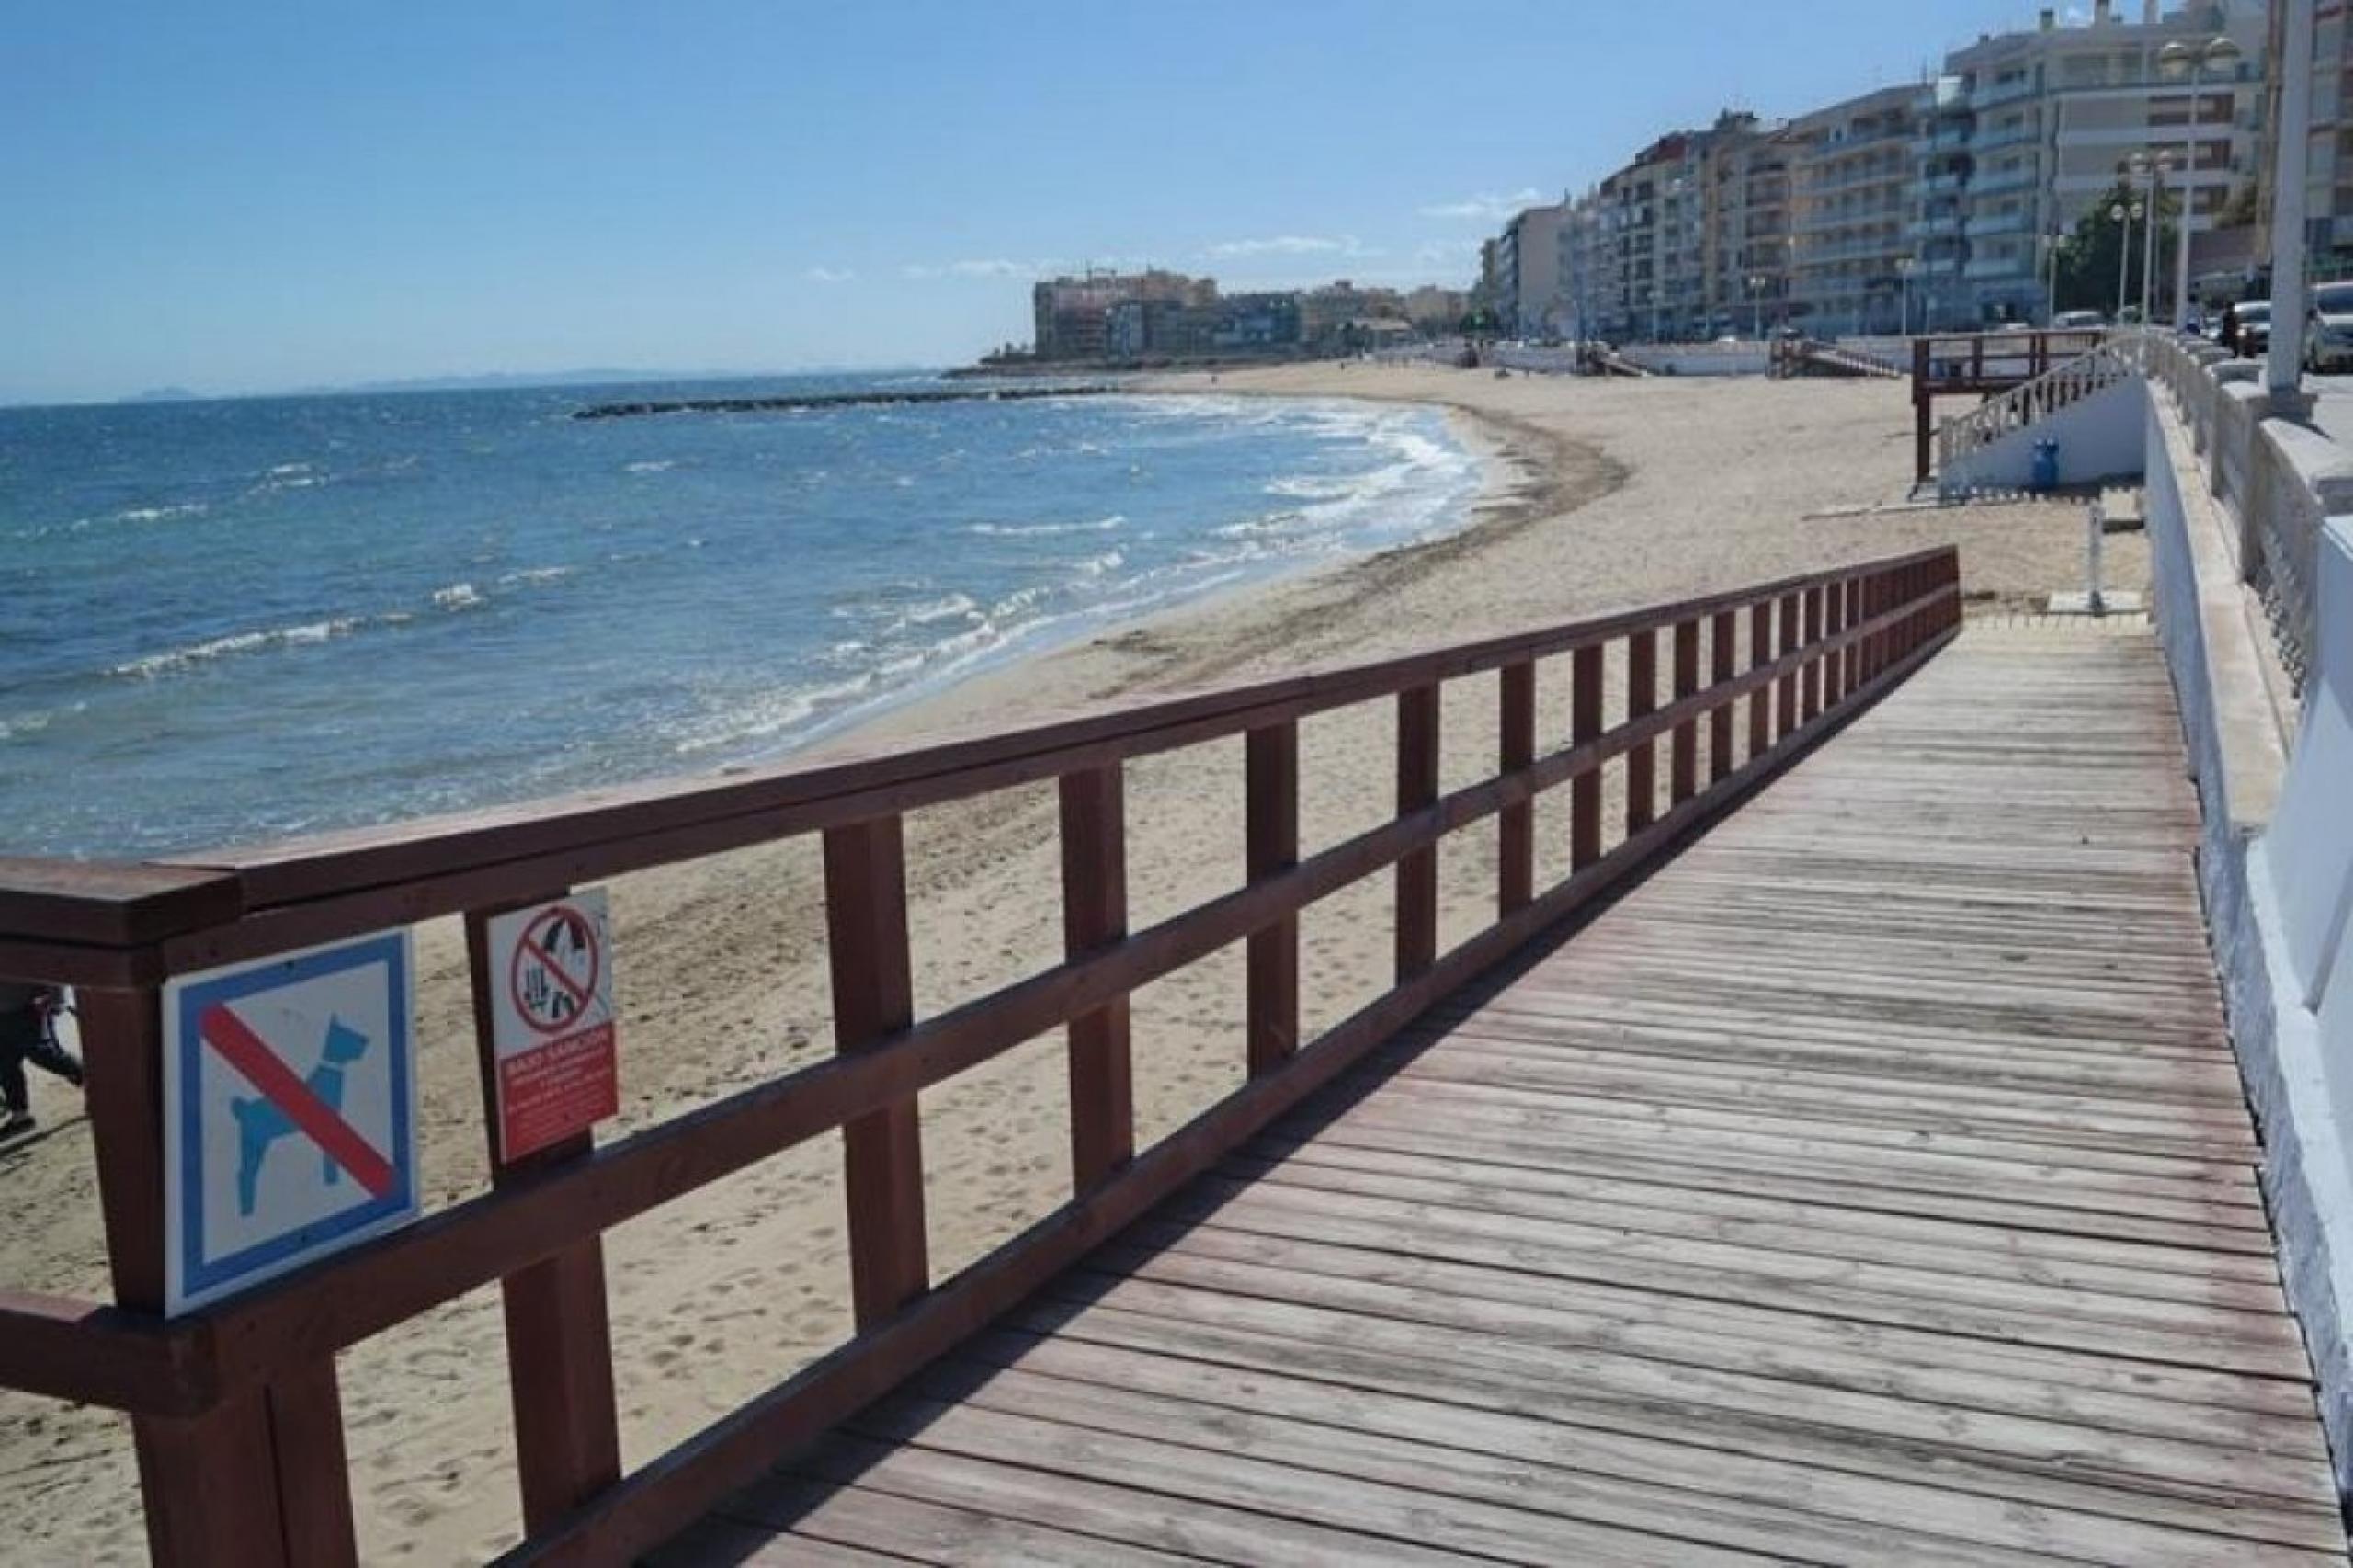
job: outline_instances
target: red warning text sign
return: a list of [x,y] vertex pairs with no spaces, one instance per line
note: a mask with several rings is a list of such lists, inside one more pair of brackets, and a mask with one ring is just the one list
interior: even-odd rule
[[550,904],[495,916],[487,925],[493,1037],[501,1160],[511,1163],[585,1131],[618,1113],[617,1042],[608,901],[599,888]]

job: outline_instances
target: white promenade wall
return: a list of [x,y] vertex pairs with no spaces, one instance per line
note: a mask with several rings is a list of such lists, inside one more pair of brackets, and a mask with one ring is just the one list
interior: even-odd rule
[[2026,489],[2031,481],[2035,447],[2044,439],[2057,442],[2058,483],[2075,485],[2142,475],[2148,453],[2147,401],[2143,382],[2136,378],[2116,382],[2008,433],[1955,460],[1938,476],[1940,493],[1949,496],[1983,492],[2009,492]]
[[2198,872],[2241,1070],[2264,1142],[2264,1185],[2279,1242],[2284,1281],[2313,1355],[2339,1492],[2353,1495],[2353,949],[2347,910],[2353,910],[2353,517],[2332,515],[2317,528],[2318,654],[2309,660],[2291,756],[2283,743],[2268,610],[2250,590],[2246,550],[2265,535],[2262,517],[2325,506],[2342,454],[2309,431],[2264,417],[2264,405],[2201,367],[2177,363],[2147,384],[2147,502],[2158,631],[2177,694],[2203,820]]

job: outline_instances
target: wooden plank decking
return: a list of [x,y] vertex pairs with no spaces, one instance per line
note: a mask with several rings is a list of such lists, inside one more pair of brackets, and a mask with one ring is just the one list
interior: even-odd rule
[[2191,875],[2196,822],[2162,665],[2148,637],[1973,630],[1889,699],[1584,929],[1448,1005],[984,1336],[666,1550],[665,1562],[1331,1562],[1453,1561],[2239,1563],[2344,1561],[2345,1544],[2297,1332],[2284,1307]]

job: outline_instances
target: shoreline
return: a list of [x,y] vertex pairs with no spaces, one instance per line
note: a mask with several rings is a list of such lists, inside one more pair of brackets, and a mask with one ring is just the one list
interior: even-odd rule
[[[1130,389],[1128,395],[1274,397],[1419,405],[1444,415],[1451,435],[1472,456],[1480,474],[1476,490],[1462,503],[1459,521],[1434,535],[1220,586],[979,665],[936,688],[905,693],[773,759],[819,761],[836,750],[863,749],[881,740],[901,744],[961,730],[972,715],[1003,713],[1006,699],[1017,700],[1043,665],[1109,655],[1134,664],[1109,684],[1089,681],[1090,700],[1131,695],[1174,677],[1190,686],[1256,661],[1296,630],[1288,595],[1356,607],[1399,581],[1434,571],[1598,497],[1624,483],[1625,472],[1597,449],[1586,451],[1530,425],[1455,403],[1328,392],[1302,394],[1203,385],[1199,377]],[[1212,635],[1229,644],[1222,657],[1172,653]],[[1571,476],[1587,469],[1600,477],[1597,486],[1580,493]]]
[[[808,749],[899,744],[1138,694],[1384,655],[1963,538],[1965,581],[1994,602],[2075,584],[2080,573],[2081,508],[2040,505],[1880,511],[1909,486],[1909,407],[1902,389],[1879,381],[1577,381],[1413,367],[1322,366],[1164,380],[1154,389],[1438,404],[1495,449],[1470,522],[1446,535],[1208,596],[980,673]],[[824,1137],[608,1233],[606,1256],[624,1451],[641,1464],[837,1344],[850,1333],[838,1139]],[[831,1055],[832,1021],[818,844],[806,837],[612,879],[623,1110],[607,1142]],[[346,1353],[339,1360],[363,1559],[435,1562],[495,1555],[520,1529],[497,1294],[482,1290]],[[907,885],[916,1016],[927,1017],[1063,960],[1056,789],[1051,780],[906,814]],[[943,1278],[1056,1208],[1069,1194],[1066,1060],[1057,1029],[923,1095],[921,1118],[933,1274]],[[113,1417],[0,1395],[0,1478],[12,1483],[23,1550],[43,1561],[135,1554],[142,1537],[129,1432]],[[1127,768],[1130,928],[1139,930],[1243,883],[1244,749],[1237,737],[1134,760]],[[1147,1147],[1244,1081],[1238,944],[1132,996],[1137,1148]],[[417,1017],[426,1209],[480,1192],[487,1177],[462,936],[450,918],[417,928]],[[85,1123],[62,1119],[40,1145],[0,1161],[23,1212],[45,1216],[12,1244],[8,1286],[105,1299],[106,1276]],[[1312,855],[1394,816],[1395,718],[1377,702],[1312,716],[1300,726],[1301,856]],[[1331,895],[1301,916],[1302,1038],[1313,1038],[1387,985],[1392,961],[1389,879],[1374,876]],[[1440,854],[1440,947],[1451,947],[1493,911],[1494,835],[1466,831]],[[1466,778],[1494,765],[1496,704],[1492,676],[1449,684],[1443,710],[1443,778]],[[1565,873],[1565,801],[1536,802],[1540,883]],[[1539,669],[1542,733],[1564,731],[1563,671]],[[2145,542],[2109,540],[2112,581],[2146,581]]]

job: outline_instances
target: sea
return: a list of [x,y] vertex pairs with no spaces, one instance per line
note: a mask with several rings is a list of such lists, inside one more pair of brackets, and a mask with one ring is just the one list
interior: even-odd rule
[[1128,394],[580,420],[574,411],[606,400],[914,391],[974,383],[907,376],[260,398],[0,409],[0,854],[131,857],[371,824],[771,758],[999,662],[1224,588],[1436,535],[1463,523],[1478,487],[1478,465],[1435,410],[1366,403]]

